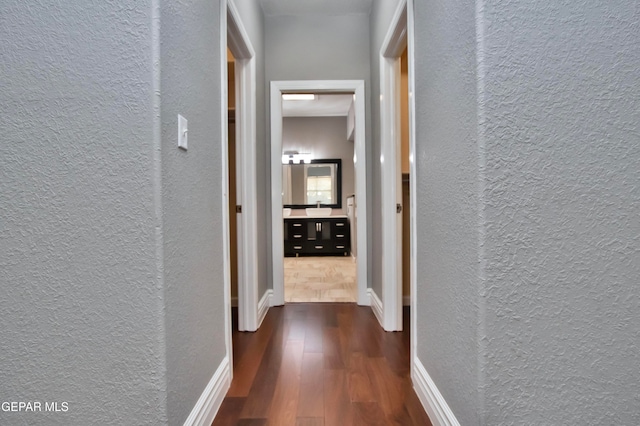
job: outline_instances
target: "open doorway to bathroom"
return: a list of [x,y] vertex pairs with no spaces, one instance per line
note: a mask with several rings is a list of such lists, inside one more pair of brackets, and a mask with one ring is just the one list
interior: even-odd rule
[[353,93],[306,93],[302,94],[282,94],[282,200],[284,223],[284,302],[357,302],[357,270],[356,265],[357,239],[353,238],[351,230],[356,228],[355,217],[354,121],[355,107]]
[[[272,81],[270,98],[271,122],[271,173],[273,305],[285,304],[285,259],[288,263],[287,274],[291,279],[302,270],[310,274],[313,269],[318,270],[313,278],[307,278],[307,288],[311,293],[308,301],[320,301],[318,296],[334,296],[342,301],[353,301],[361,305],[370,305],[370,299],[367,284],[367,213],[364,80],[306,80],[302,81]],[[326,98],[337,102],[340,95],[345,95],[346,105],[340,115],[317,113],[308,117],[289,117],[282,95],[303,95],[309,96],[314,100],[325,95],[337,95]],[[284,185],[289,180],[302,187],[303,199],[297,202],[286,198],[296,190]],[[329,151],[330,144],[326,129],[333,129],[339,151]],[[286,171],[282,163],[304,164],[297,178],[294,170]],[[341,288],[331,291],[326,287],[327,281],[340,282]],[[298,291],[305,287],[301,279],[297,284]],[[290,302],[294,300],[292,292],[286,292]],[[350,287],[355,274],[355,293]],[[339,179],[345,181],[345,187],[337,183]],[[335,193],[329,188],[335,186]],[[351,284],[344,284],[347,279]]]

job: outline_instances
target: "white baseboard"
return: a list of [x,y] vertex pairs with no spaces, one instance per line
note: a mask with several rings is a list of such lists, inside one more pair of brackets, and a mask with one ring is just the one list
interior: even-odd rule
[[411,376],[416,393],[425,409],[430,419],[434,426],[460,426],[459,423],[440,392],[419,359],[415,357],[412,363],[412,372]]
[[411,299],[410,295],[407,295],[403,296],[403,306],[411,306]]
[[229,359],[225,356],[201,395],[184,424],[186,426],[210,426],[214,419],[230,386],[231,380],[231,373]]
[[261,299],[258,304],[258,318],[257,325],[259,328],[265,317],[272,302],[273,294],[273,289],[268,289],[265,293]]
[[384,328],[384,324],[383,317],[384,319],[383,306],[382,301],[378,298],[377,294],[370,287],[367,291],[369,296],[370,302],[371,307],[374,314],[378,320],[382,328]]

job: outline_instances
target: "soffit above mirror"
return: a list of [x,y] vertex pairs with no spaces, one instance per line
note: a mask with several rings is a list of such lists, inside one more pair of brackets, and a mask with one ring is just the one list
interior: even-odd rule
[[282,107],[282,113],[283,117],[319,117],[342,116],[347,116],[350,107],[353,101],[353,94],[316,94],[316,100],[283,100]]
[[364,14],[368,15],[371,11],[373,0],[270,0],[260,0],[263,11],[266,16],[290,16],[313,15],[338,16],[357,14]]

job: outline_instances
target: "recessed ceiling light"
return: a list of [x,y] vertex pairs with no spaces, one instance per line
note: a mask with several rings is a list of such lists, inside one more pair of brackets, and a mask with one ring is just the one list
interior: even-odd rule
[[283,94],[282,97],[283,100],[314,100],[316,99],[316,95],[314,94]]

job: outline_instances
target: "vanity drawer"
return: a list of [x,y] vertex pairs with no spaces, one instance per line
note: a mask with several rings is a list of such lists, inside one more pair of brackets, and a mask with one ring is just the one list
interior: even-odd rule
[[301,242],[298,243],[294,242],[288,242],[288,241],[284,243],[284,253],[285,257],[293,257],[303,255],[306,251],[306,245]]

